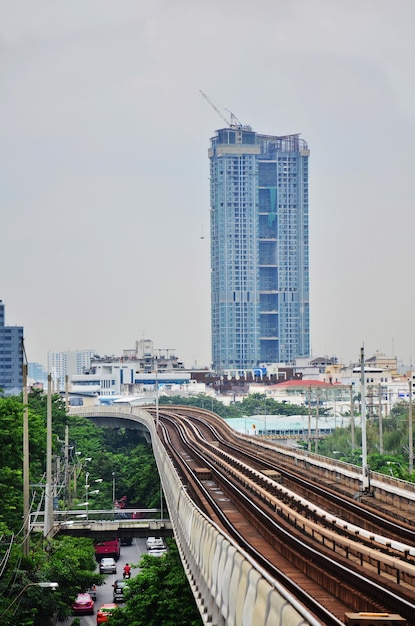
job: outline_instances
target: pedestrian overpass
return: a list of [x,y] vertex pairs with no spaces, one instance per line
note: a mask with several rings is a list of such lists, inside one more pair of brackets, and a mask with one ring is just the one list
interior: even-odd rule
[[[160,509],[122,509],[126,516],[120,519],[116,510],[89,510],[87,515],[74,508],[74,510],[53,511],[53,526],[51,530],[52,536],[59,532],[75,536],[85,536],[98,540],[102,540],[107,537],[118,537],[122,540],[137,537],[157,536],[168,537],[174,535],[170,519],[164,517],[165,511]],[[30,527],[32,531],[44,532],[44,511],[37,511],[31,514]],[[140,518],[134,518],[138,511]]]
[[113,405],[104,407],[72,407],[69,414],[82,415],[93,420],[98,426],[136,428],[143,429],[151,441],[169,514],[171,526],[185,571],[198,607],[205,624],[215,626],[292,626],[322,626],[285,588],[263,571],[259,564],[241,549],[238,544],[202,512],[191,499],[157,434],[154,418],[143,408],[129,406],[119,407]]

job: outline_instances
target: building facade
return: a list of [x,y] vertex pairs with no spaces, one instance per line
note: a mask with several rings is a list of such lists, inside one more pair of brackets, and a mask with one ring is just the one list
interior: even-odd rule
[[48,352],[48,371],[51,375],[54,388],[60,391],[65,390],[66,375],[69,381],[73,375],[82,374],[90,368],[91,360],[95,354],[95,350],[69,350],[61,352]]
[[34,362],[30,362],[32,363],[28,363],[28,371],[29,385],[34,385],[38,384],[42,387],[46,389],[48,377],[48,373],[42,364]]
[[1,299],[0,301],[0,395],[7,396],[17,395],[21,393],[23,389],[23,345],[24,329],[20,326],[5,326],[5,306]]
[[296,134],[282,137],[257,134],[248,125],[220,129],[212,139],[209,151],[210,167],[211,241],[211,308],[213,368],[218,372],[234,371],[241,372],[251,369],[262,363],[287,363],[298,357],[308,357],[310,349],[309,307],[308,152],[307,143]]

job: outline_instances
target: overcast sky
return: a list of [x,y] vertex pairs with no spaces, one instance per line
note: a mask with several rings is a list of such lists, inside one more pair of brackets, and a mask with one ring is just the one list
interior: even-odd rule
[[225,124],[199,92],[203,90],[219,108],[231,110],[241,122],[264,134],[300,133],[310,147],[310,250],[311,340],[313,356],[335,355],[347,363],[358,359],[362,343],[367,357],[378,350],[410,364],[415,360],[414,214],[415,117],[415,1],[409,0],[153,0],[0,0],[0,297],[6,306],[6,325],[24,325],[27,360],[47,364],[47,352],[82,349],[119,355],[141,338],[151,338],[157,348],[174,349],[186,366],[211,364],[210,329],[209,168],[207,153],[210,137]]

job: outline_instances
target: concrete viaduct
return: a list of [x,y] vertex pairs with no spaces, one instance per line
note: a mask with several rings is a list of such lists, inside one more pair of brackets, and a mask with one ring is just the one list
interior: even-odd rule
[[85,416],[101,426],[132,428],[143,430],[143,435],[151,442],[175,538],[184,568],[204,623],[210,626],[292,626],[322,626],[288,591],[265,573],[255,561],[241,549],[235,541],[223,532],[197,507],[188,494],[156,432],[154,419],[144,408],[107,406],[109,407],[78,407],[70,409],[70,413]]

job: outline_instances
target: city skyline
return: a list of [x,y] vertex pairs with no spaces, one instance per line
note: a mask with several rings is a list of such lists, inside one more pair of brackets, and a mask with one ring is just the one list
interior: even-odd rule
[[227,118],[227,108],[257,132],[278,135],[301,134],[310,146],[310,344],[312,356],[335,355],[343,362],[357,361],[362,344],[367,355],[378,351],[397,355],[410,366],[415,352],[413,325],[415,294],[410,282],[415,216],[412,205],[412,136],[414,132],[415,88],[413,63],[415,7],[412,0],[349,2],[264,0],[257,8],[242,0],[236,13],[232,3],[155,0],[152,4],[128,0],[116,5],[109,0],[52,4],[46,1],[12,3],[0,0],[1,83],[0,114],[0,265],[2,269],[0,297],[7,306],[7,324],[23,326],[28,361],[46,364],[47,353],[92,348],[102,354],[118,354],[146,336],[162,348],[173,348],[187,366],[211,364],[209,194],[207,151],[210,139],[223,122],[200,94],[201,88]]

